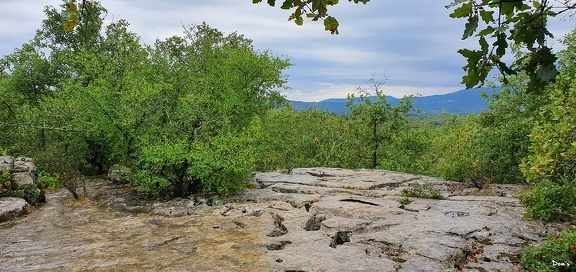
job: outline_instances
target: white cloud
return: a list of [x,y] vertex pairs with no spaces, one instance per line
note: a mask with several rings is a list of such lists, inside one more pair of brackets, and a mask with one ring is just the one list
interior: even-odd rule
[[[369,86],[365,86],[362,84],[356,85],[320,84],[312,91],[307,91],[299,90],[284,92],[285,97],[290,100],[310,102],[317,102],[331,98],[345,98],[349,94],[360,94],[356,91],[358,86],[368,89]],[[415,95],[426,96],[438,94],[444,94],[453,92],[462,89],[457,86],[429,87],[403,86],[385,85],[380,88],[385,95],[400,98],[410,95]]]
[[352,85],[348,85],[326,84],[317,84],[313,90],[300,90],[285,92],[286,98],[290,100],[302,101],[311,102],[318,102],[330,98],[342,98],[346,97],[349,93],[353,93],[357,86]]

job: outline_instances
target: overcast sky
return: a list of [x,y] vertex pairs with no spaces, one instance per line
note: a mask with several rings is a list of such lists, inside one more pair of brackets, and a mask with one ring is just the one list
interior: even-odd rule
[[[286,71],[290,89],[283,92],[290,100],[317,101],[329,98],[341,98],[352,92],[375,72],[387,74],[388,79],[383,88],[385,94],[397,97],[411,94],[432,95],[452,92],[465,88],[460,83],[463,73],[462,68],[466,60],[456,52],[459,48],[474,46],[475,41],[460,41],[465,21],[449,18],[450,11],[443,8],[451,0],[412,0],[398,1],[372,0],[366,5],[358,5],[342,0],[330,13],[340,21],[340,35],[332,35],[325,31],[321,22],[305,21],[304,26],[298,26],[286,20],[291,12],[267,6],[266,2],[255,5],[249,0],[101,0],[102,5],[108,10],[107,21],[124,19],[131,23],[130,30],[140,36],[144,43],[153,44],[155,40],[182,34],[182,25],[196,24],[204,22],[226,33],[237,32],[253,40],[256,48],[260,50],[269,49],[276,55],[288,57],[294,65]],[[45,17],[43,11],[45,5],[60,6],[62,0],[0,0],[0,56],[4,56],[31,39]],[[560,30],[555,32],[566,33],[573,26],[573,22],[565,23]]]

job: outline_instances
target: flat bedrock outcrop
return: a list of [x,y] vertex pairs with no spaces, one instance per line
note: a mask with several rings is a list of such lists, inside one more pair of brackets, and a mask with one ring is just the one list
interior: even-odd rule
[[[282,224],[287,228],[286,234],[269,240],[288,243],[280,250],[270,251],[267,255],[278,261],[274,266],[277,271],[454,271],[466,269],[484,271],[523,271],[519,258],[521,249],[529,244],[538,242],[551,230],[540,222],[523,218],[524,208],[515,196],[523,189],[520,185],[494,185],[482,190],[460,183],[447,181],[442,179],[380,170],[355,170],[324,168],[293,169],[290,174],[278,172],[258,173],[254,180],[262,189],[242,193],[236,196],[238,202],[260,202],[271,203],[267,208],[275,210],[274,214],[283,218]],[[445,200],[409,198],[413,202],[403,207],[399,202],[400,192],[413,183],[432,183],[434,189],[441,191]]]
[[[124,185],[101,181],[88,183],[88,194],[92,199],[91,203],[71,207],[61,204],[67,193],[63,191],[48,196],[48,202],[25,217],[0,227],[0,267],[15,271],[31,271],[41,269],[60,271],[131,271],[427,271],[524,271],[518,259],[524,246],[541,242],[545,235],[570,226],[545,224],[523,218],[524,208],[516,197],[522,185],[491,185],[488,189],[479,190],[465,184],[430,177],[378,170],[353,170],[329,168],[298,168],[289,173],[273,172],[256,174],[253,181],[258,189],[246,190],[224,199],[207,195],[162,202],[143,201],[126,191]],[[414,183],[430,183],[444,195],[444,200],[410,198],[411,203],[404,206],[399,203],[400,192]]]

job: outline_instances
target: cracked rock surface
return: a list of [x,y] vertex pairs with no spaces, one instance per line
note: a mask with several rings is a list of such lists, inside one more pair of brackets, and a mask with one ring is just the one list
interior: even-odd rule
[[[473,189],[462,184],[429,177],[377,170],[351,170],[328,168],[293,169],[290,174],[275,172],[257,174],[253,180],[260,188],[241,192],[226,199],[197,198],[181,199],[160,203],[139,201],[111,182],[90,182],[88,192],[93,201],[77,206],[64,206],[61,201],[66,195],[65,191],[49,194],[47,204],[24,217],[0,225],[0,267],[9,271],[286,271],[524,271],[518,260],[522,247],[542,241],[543,236],[564,227],[548,225],[522,218],[524,209],[515,196],[522,188],[515,185],[495,185],[483,190]],[[410,198],[411,203],[403,206],[399,203],[400,191],[413,183],[430,183],[444,194],[444,200]]]

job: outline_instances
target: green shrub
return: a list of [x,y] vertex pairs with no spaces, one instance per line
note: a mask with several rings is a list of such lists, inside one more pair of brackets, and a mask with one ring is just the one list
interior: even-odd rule
[[576,206],[573,204],[576,203],[576,187],[569,184],[558,184],[548,180],[544,180],[537,184],[535,187],[528,191],[523,192],[520,196],[521,203],[526,206],[525,216],[544,221],[549,221],[565,219],[576,216]]
[[44,202],[45,198],[43,191],[39,189],[36,185],[29,184],[20,190],[14,192],[13,196],[19,197],[24,199],[31,205],[35,205],[39,203]]
[[445,125],[431,133],[431,145],[428,152],[430,152],[429,158],[430,162],[430,166],[426,174],[432,176],[442,177],[448,180],[457,181],[466,181],[468,178],[468,172],[467,171],[474,162],[472,148],[472,137],[471,133],[477,125],[477,115],[460,116],[452,115],[446,117]]
[[38,181],[41,185],[44,188],[48,190],[56,190],[62,188],[63,186],[60,180],[60,178],[58,174],[51,174],[45,171],[39,171],[38,174]]
[[525,179],[519,167],[520,163],[528,154],[528,147],[530,143],[529,135],[534,124],[533,117],[538,114],[537,108],[545,101],[539,94],[525,92],[525,78],[522,74],[510,79],[499,94],[484,94],[490,103],[489,110],[482,111],[478,116],[475,127],[471,131],[471,147],[469,151],[474,163],[467,172],[471,182],[480,189],[491,183],[524,183]]
[[164,198],[168,199],[173,197],[173,186],[167,179],[156,176],[149,171],[143,170],[132,170],[127,173],[126,180],[132,185],[136,186],[136,190],[138,194],[142,194],[159,198]]
[[255,167],[255,162],[252,156],[251,140],[246,137],[241,137],[229,135],[226,137],[215,137],[208,145],[197,145],[191,156],[192,165],[187,169],[187,174],[195,179],[200,181],[202,191],[207,192],[217,192],[218,194],[225,195],[244,188],[246,181],[250,179],[252,175],[251,169]]
[[215,192],[225,195],[244,188],[246,182],[251,176],[255,164],[251,147],[253,143],[248,135],[234,135],[228,133],[216,136],[203,142],[199,140],[193,143],[185,141],[159,142],[152,143],[141,149],[138,155],[138,163],[132,167],[133,172],[128,179],[141,190],[162,198],[185,197],[191,194],[202,192]]
[[411,200],[406,196],[404,196],[398,200],[401,205],[403,206],[407,205],[411,203]]
[[551,271],[576,271],[576,230],[570,231],[561,231],[557,236],[549,235],[546,238],[547,242],[535,248],[528,247],[523,249],[521,261],[525,268],[530,271]]
[[426,127],[419,128],[407,128],[403,131],[398,133],[388,145],[382,151],[382,157],[379,168],[394,171],[416,174],[427,174],[427,172],[430,167],[430,163],[433,159],[431,155],[430,149],[432,145],[432,130]]
[[443,195],[442,194],[439,190],[435,189],[434,188],[432,183],[418,184],[420,183],[411,183],[413,184],[409,184],[408,188],[406,188],[401,191],[401,195],[407,197],[411,197],[431,199],[444,199]]

